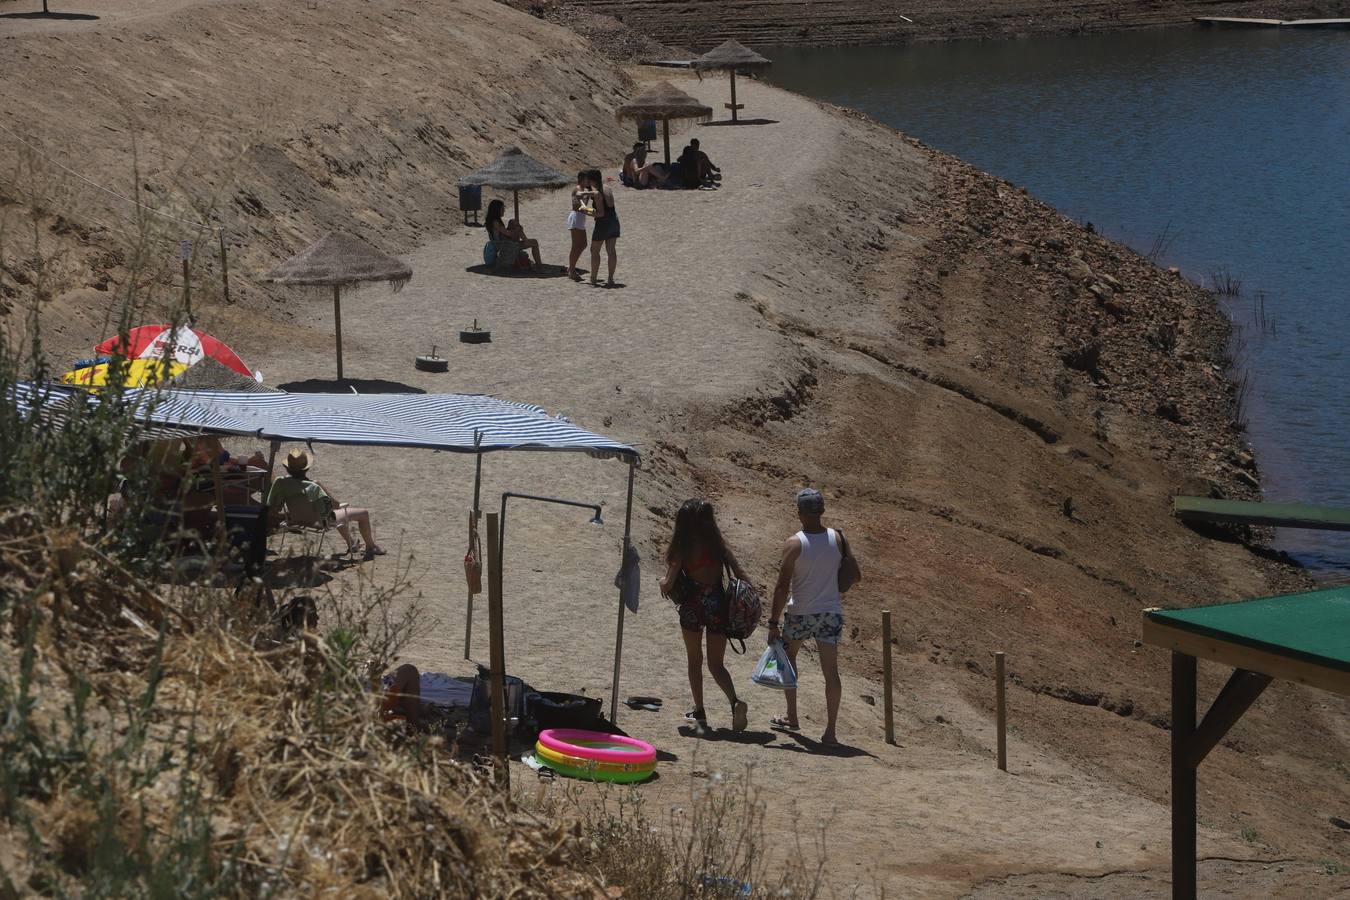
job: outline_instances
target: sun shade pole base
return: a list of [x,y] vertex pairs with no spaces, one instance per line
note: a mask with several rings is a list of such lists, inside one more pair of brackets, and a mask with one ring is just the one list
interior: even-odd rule
[[[621,659],[625,612],[626,608],[623,598],[623,591],[620,587],[611,705],[611,722],[617,726],[621,665]],[[630,543],[634,485],[636,466],[635,461],[629,460],[629,466],[625,520],[625,528],[620,566],[620,572],[624,568]]]
[[336,339],[336,356],[337,376],[338,382],[343,380],[342,334],[340,304],[340,286],[334,285],[333,290]]

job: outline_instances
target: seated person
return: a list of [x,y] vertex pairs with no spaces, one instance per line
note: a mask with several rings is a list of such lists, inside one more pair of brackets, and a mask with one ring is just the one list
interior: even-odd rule
[[308,454],[300,449],[288,453],[285,465],[288,475],[274,481],[268,494],[266,504],[274,521],[279,520],[280,513],[291,498],[304,497],[325,517],[325,521],[333,524],[346,543],[348,552],[353,554],[362,544],[353,540],[350,534],[350,523],[355,521],[365,544],[364,560],[387,554],[374,540],[369,510],[341,506],[321,484],[308,478],[307,474],[310,464]]
[[[523,250],[527,250],[533,255],[533,265],[542,265],[538,241],[527,237],[521,225],[514,219],[507,224],[503,224],[504,210],[504,201],[495,198],[489,204],[484,223],[490,241],[510,240],[518,242]],[[490,265],[495,263],[495,258],[487,261]]]
[[[184,451],[189,461],[188,466],[193,476],[192,490],[197,493],[210,493],[214,501],[214,486],[211,466],[213,459],[224,472],[243,472],[247,466],[264,470],[268,464],[261,451],[255,451],[247,460],[234,456],[225,449],[217,436],[205,435],[194,439],[184,439]],[[251,500],[248,485],[235,480],[222,486],[226,505],[247,505]]]
[[687,188],[698,188],[704,185],[712,185],[721,180],[720,169],[713,165],[705,152],[701,151],[699,139],[695,138],[684,149],[679,157],[680,173]]
[[659,188],[667,187],[673,173],[663,164],[658,162],[646,164],[647,151],[644,143],[638,142],[633,145],[632,151],[625,156],[620,179],[622,184],[636,189]]
[[411,664],[404,664],[395,669],[388,679],[388,687],[382,689],[382,679],[378,678],[378,664],[371,662],[368,671],[372,693],[382,695],[379,707],[381,718],[387,721],[401,717],[411,725],[417,725],[420,721],[422,709],[420,690],[421,677],[418,668]]

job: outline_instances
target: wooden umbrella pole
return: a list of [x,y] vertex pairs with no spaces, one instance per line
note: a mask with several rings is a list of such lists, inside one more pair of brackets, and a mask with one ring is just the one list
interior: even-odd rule
[[669,118],[662,119],[663,125],[663,137],[665,160],[666,165],[669,166],[671,162],[671,155],[669,135]]
[[736,73],[734,69],[730,73],[731,112],[731,117],[734,124],[738,119],[737,107],[736,82]]
[[520,224],[519,203],[519,189],[513,189],[513,199],[514,217],[517,224]]
[[493,754],[496,760],[495,772],[498,785],[509,792],[509,774],[507,728],[504,693],[505,679],[502,586],[502,564],[499,541],[499,520],[496,513],[487,513],[487,525],[488,589],[489,601],[490,658],[489,662],[491,726]]
[[342,382],[343,379],[342,338],[341,315],[340,310],[340,285],[334,285],[334,302],[336,337],[336,347],[337,379]]

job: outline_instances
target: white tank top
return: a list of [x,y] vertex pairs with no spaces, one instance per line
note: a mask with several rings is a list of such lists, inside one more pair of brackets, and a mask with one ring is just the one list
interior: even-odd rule
[[794,615],[805,615],[827,613],[842,613],[841,596],[838,587],[838,572],[842,559],[837,534],[833,528],[820,533],[810,534],[800,530],[795,536],[801,545],[802,550],[794,565],[791,586],[791,593],[785,612]]

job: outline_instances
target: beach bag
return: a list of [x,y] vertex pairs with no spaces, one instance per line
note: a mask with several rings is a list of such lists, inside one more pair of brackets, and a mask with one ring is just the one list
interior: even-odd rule
[[845,593],[855,584],[861,580],[861,572],[857,559],[852,555],[851,548],[841,533],[836,533],[841,544],[842,556],[837,577],[837,585],[841,594]]
[[752,675],[752,680],[755,684],[779,690],[789,690],[797,688],[797,676],[782,642],[777,640],[769,642]]
[[469,543],[468,550],[464,558],[464,567],[469,593],[473,595],[482,593],[482,583],[481,579],[482,569],[481,559],[482,555],[480,539],[476,527],[476,515],[472,510],[469,514]]
[[[745,641],[757,628],[762,612],[762,600],[756,588],[747,581],[737,578],[727,565],[727,580],[723,591],[725,615],[719,631],[726,636],[734,652],[741,654],[745,653]],[[732,642],[737,640],[742,643],[738,651]]]
[[495,266],[497,255],[497,247],[492,240],[488,240],[484,247],[483,254],[484,264],[488,266]]

